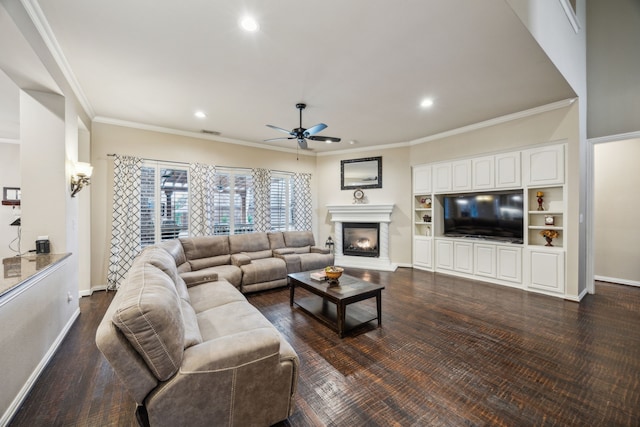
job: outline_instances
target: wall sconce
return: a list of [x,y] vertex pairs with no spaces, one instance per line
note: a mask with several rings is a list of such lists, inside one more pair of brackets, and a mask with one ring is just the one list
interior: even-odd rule
[[93,167],[88,163],[82,162],[78,162],[75,166],[75,173],[71,177],[71,197],[75,197],[78,192],[81,191],[84,186],[90,185],[90,178],[92,173]]

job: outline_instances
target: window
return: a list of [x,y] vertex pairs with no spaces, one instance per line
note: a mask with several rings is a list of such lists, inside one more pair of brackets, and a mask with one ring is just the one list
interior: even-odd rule
[[215,179],[216,191],[214,197],[214,234],[218,235],[250,233],[254,231],[254,193],[252,176],[250,172],[245,169],[218,169]]
[[270,207],[271,229],[275,231],[282,231],[293,230],[293,214],[292,191],[292,183],[291,176],[285,174],[272,176],[270,190]]
[[189,212],[188,172],[186,168],[165,165],[158,163],[148,162],[143,165],[141,173],[142,177],[141,184],[141,246],[144,247],[160,241],[189,236],[188,224]]

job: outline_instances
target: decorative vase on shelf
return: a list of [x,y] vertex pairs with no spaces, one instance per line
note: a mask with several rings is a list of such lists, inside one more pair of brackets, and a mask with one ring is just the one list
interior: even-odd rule
[[543,211],[544,210],[543,205],[543,198],[544,194],[542,191],[538,191],[536,194],[537,198],[538,206],[537,210],[539,211]]
[[552,241],[553,239],[550,237],[545,237],[546,242],[547,242],[545,246],[553,246]]

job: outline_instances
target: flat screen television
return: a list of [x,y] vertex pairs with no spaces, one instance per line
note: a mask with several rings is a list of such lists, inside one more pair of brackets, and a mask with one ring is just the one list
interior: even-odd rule
[[518,243],[523,243],[523,218],[524,214],[523,190],[511,190],[503,191],[449,195],[443,195],[444,221],[444,235],[452,237],[470,237],[481,238]]

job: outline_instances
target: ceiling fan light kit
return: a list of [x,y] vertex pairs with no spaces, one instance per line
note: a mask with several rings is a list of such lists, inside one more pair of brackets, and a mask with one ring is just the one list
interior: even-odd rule
[[316,134],[327,128],[327,124],[321,123],[317,124],[307,129],[302,127],[302,110],[306,109],[306,104],[302,103],[297,103],[296,107],[299,111],[299,127],[295,128],[290,131],[283,128],[267,124],[266,126],[289,135],[288,137],[273,138],[264,140],[265,142],[279,140],[287,140],[296,139],[300,148],[303,149],[308,149],[307,140],[318,141],[325,141],[326,143],[341,142],[341,138],[326,136],[317,136]]

